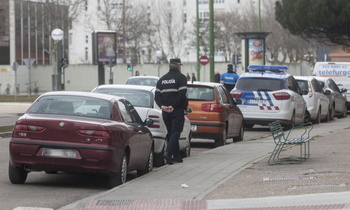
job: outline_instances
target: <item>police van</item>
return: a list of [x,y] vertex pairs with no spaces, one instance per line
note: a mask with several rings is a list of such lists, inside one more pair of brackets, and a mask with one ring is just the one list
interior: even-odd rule
[[315,66],[314,67],[313,74],[314,76],[323,77],[327,77],[332,78],[334,82],[338,85],[339,89],[343,89],[342,91],[346,97],[347,99],[347,108],[349,111],[350,107],[350,62],[316,62]]

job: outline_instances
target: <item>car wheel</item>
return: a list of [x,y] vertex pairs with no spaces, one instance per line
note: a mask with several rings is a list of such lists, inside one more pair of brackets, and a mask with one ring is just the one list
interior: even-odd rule
[[335,112],[335,107],[333,104],[329,111],[329,116],[330,114],[329,118],[330,122],[332,120],[334,120]]
[[188,137],[188,142],[185,149],[181,151],[181,154],[182,158],[189,157],[191,154],[191,131]]
[[327,114],[326,117],[321,121],[324,122],[329,122],[330,120],[330,109],[329,109]]
[[321,116],[320,118],[321,114],[321,108],[319,108],[317,115],[315,120],[312,121],[313,124],[319,124],[321,121]]
[[215,147],[224,146],[226,143],[227,136],[226,125],[222,133],[219,138],[215,139]]
[[293,110],[293,115],[292,115],[290,124],[285,126],[285,128],[284,126],[285,130],[289,130],[293,127],[295,126],[295,113]]
[[150,151],[148,159],[147,164],[143,170],[137,170],[137,176],[141,176],[146,174],[152,171],[153,169],[153,149],[150,150],[152,151]]
[[239,132],[239,136],[238,136],[234,138],[233,137],[233,142],[242,141],[243,141],[244,133],[244,126],[242,125],[244,125],[242,121],[241,126]]
[[119,185],[123,184],[126,182],[128,167],[127,155],[124,153],[121,163],[120,167],[117,174],[112,175],[109,177],[108,178],[108,183],[107,181],[108,188],[112,188]]
[[154,154],[154,166],[156,167],[160,167],[164,165],[165,165],[166,161],[164,158],[164,154],[166,150],[167,144],[167,140],[165,140],[164,142],[163,151],[162,149],[161,153],[157,154]]
[[307,123],[311,121],[310,118],[310,113],[307,111],[305,111],[304,119],[304,123]]
[[252,128],[253,128],[254,124],[245,124],[244,127],[249,129]]
[[22,168],[24,167],[16,167],[9,164],[8,171],[9,178],[11,182],[11,183],[16,184],[21,184],[25,183],[28,174],[29,173]]
[[337,118],[343,118],[347,117],[347,107],[345,104],[344,109],[342,115],[341,115]]

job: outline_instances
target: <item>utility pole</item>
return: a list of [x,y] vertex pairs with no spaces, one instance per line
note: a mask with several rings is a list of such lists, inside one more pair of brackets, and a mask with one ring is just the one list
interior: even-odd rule
[[210,82],[214,82],[214,77],[215,59],[215,47],[214,42],[215,38],[214,27],[214,0],[210,0],[209,11],[210,18],[209,23],[210,41],[210,45],[209,64],[210,68],[209,70],[209,74]]
[[125,41],[126,35],[126,31],[125,26],[126,28],[125,17],[126,9],[125,2],[127,1],[123,0],[123,7],[122,16],[123,32],[123,63],[126,63],[126,48],[125,44],[126,40]]
[[196,66],[197,80],[200,81],[200,66],[199,59],[200,55],[199,51],[200,53],[199,38],[199,8],[198,3],[199,5],[199,0],[196,0],[196,45],[197,49],[196,58]]

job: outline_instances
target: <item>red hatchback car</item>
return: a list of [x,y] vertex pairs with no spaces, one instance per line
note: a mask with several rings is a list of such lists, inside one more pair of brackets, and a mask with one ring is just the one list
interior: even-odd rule
[[228,138],[232,138],[235,141],[242,141],[244,134],[244,121],[242,112],[233,100],[230,94],[223,85],[218,83],[199,82],[189,83],[188,82],[187,93],[189,103],[188,107],[193,111],[187,115],[191,122],[192,138],[215,139],[215,146],[220,146],[225,145]]
[[19,118],[15,125],[9,147],[10,156],[9,169],[9,180],[15,184],[23,184],[26,180],[28,172],[43,171],[48,173],[59,172],[88,173],[108,175],[107,184],[109,188],[122,184],[126,181],[127,172],[137,170],[139,176],[149,172],[153,169],[153,137],[147,126],[152,124],[154,120],[148,119],[143,122],[133,106],[125,99],[110,95],[85,92],[61,92],[44,93],[31,106],[24,115]]

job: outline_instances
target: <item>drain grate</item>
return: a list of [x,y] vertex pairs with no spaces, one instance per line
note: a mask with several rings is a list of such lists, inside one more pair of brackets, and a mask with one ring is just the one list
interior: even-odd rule
[[132,203],[134,201],[132,200],[98,200],[97,205],[128,205]]
[[277,177],[271,178],[265,177],[263,178],[263,182],[278,181],[285,181],[300,180],[312,180],[317,178],[313,176],[299,176],[297,177]]
[[302,189],[307,189],[324,188],[338,188],[345,187],[348,185],[344,183],[341,184],[337,184],[323,185],[297,185],[291,186],[287,189],[289,190]]

